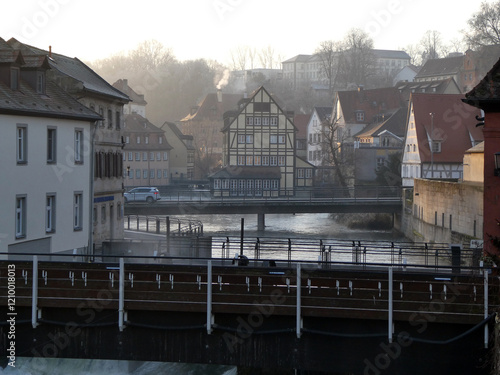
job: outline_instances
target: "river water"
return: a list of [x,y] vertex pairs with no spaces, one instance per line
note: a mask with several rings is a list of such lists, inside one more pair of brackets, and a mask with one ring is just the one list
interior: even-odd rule
[[[203,221],[204,234],[216,237],[241,235],[241,219],[243,219],[245,236],[254,237],[305,238],[317,240],[337,239],[342,240],[369,241],[404,241],[404,237],[400,234],[392,231],[381,231],[353,230],[336,221],[328,214],[282,214],[278,215],[266,215],[266,228],[264,232],[257,230],[257,215],[208,215],[171,217]],[[120,375],[128,374],[137,375],[159,374],[186,375],[237,375],[236,367],[224,366],[150,362],[141,363],[137,362],[119,361],[30,358],[18,357],[16,361],[16,368],[7,367],[0,370],[0,374],[5,375]]]

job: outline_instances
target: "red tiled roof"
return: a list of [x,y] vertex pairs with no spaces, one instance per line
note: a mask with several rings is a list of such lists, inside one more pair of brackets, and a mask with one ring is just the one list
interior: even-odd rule
[[[431,162],[431,156],[428,138],[433,133],[432,140],[441,142],[441,152],[433,153],[433,161],[441,163],[462,163],[465,151],[469,149],[473,146],[471,138],[476,142],[484,140],[483,136],[482,129],[476,127],[477,121],[474,116],[481,114],[479,110],[462,102],[464,95],[460,94],[412,94],[411,98],[415,120],[415,124],[419,147],[420,157],[422,162]],[[431,113],[435,113],[432,120]]]
[[342,110],[345,123],[356,123],[356,111],[364,111],[364,123],[370,123],[375,115],[399,108],[404,106],[399,90],[393,86],[388,88],[350,91],[342,91],[338,92],[338,96]]
[[208,93],[195,113],[187,116],[180,121],[201,121],[205,120],[222,121],[223,115],[226,111],[232,110],[238,106],[238,102],[244,97],[239,94],[222,93],[222,99],[219,103],[217,93]]

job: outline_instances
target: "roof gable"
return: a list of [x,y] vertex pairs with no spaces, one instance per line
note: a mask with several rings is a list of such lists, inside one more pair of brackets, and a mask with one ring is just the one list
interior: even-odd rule
[[431,158],[431,154],[429,144],[431,140],[441,143],[441,152],[433,153],[433,161],[444,163],[462,163],[464,153],[468,149],[472,147],[471,137],[477,142],[482,141],[483,137],[482,130],[476,127],[477,119],[476,121],[475,116],[480,114],[479,110],[467,105],[461,101],[465,97],[460,94],[455,95],[451,94],[413,94],[411,98],[411,104],[415,121],[415,126],[419,147],[420,159],[424,162],[430,162]]

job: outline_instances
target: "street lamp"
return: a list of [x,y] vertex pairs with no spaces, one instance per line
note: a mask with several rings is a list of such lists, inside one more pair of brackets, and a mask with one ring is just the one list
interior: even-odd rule
[[430,137],[431,141],[430,142],[431,160],[431,178],[434,178],[434,173],[433,152],[434,154],[433,147],[433,138],[434,114],[433,112],[429,113],[429,114],[431,117],[431,132]]

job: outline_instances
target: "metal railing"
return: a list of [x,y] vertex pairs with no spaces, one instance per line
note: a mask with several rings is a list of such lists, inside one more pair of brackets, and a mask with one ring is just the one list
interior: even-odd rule
[[160,202],[223,202],[246,201],[250,202],[269,201],[277,202],[281,201],[288,202],[308,202],[312,203],[333,202],[344,203],[361,202],[390,202],[401,201],[401,197],[402,191],[400,187],[388,186],[364,186],[362,187],[340,188],[299,188],[294,191],[278,190],[229,190],[178,190],[162,193]]
[[187,236],[192,235],[199,236],[203,236],[203,223],[198,220],[171,219],[170,217],[166,217],[143,215],[126,215],[124,220],[125,224],[125,229],[133,231],[160,234],[167,234],[174,236]]

